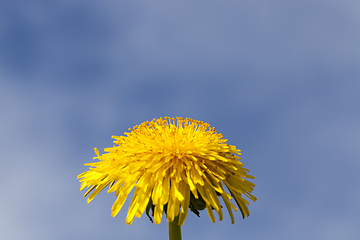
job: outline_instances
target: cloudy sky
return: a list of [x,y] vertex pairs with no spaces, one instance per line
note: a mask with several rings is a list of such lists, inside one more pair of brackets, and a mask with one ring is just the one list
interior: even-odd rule
[[182,229],[183,239],[245,239],[252,240],[275,239],[350,239],[360,239],[359,173],[360,165],[360,2],[351,0],[273,1],[260,0],[246,1],[174,1],[52,0],[3,0],[0,5],[0,141],[1,150],[0,239],[27,240],[167,239],[167,224],[165,220],[159,225],[151,224],[146,216],[136,218],[131,226],[125,224],[128,203],[114,219],[110,215],[115,196],[104,191],[88,204],[79,189],[80,185],[75,176],[88,169],[83,164],[91,161],[94,156],[93,148],[103,149],[112,145],[111,135],[122,135],[128,128],[148,120],[164,116],[181,116],[208,122],[242,151],[242,161],[255,177],[257,202],[249,204],[251,216],[243,220],[240,213],[236,213],[236,223],[232,225],[226,213],[223,222],[212,223],[206,212],[201,212],[201,219],[190,213]]

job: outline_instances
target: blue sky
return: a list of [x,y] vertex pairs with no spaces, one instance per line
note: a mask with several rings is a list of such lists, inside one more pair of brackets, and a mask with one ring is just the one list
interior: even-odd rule
[[235,213],[236,223],[232,226],[227,215],[222,222],[212,223],[206,212],[202,212],[200,220],[194,214],[189,215],[182,229],[183,239],[351,239],[359,239],[360,208],[358,202],[360,195],[359,187],[360,151],[360,2],[347,0],[318,1],[134,1],[90,0],[34,1],[2,1],[0,12],[0,137],[2,172],[0,176],[0,238],[13,240],[108,239],[167,239],[167,225],[165,220],[159,225],[151,224],[146,216],[134,220],[131,226],[125,224],[128,203],[114,219],[110,215],[115,196],[102,191],[89,205],[82,196],[76,176],[87,169],[83,164],[92,161],[94,146],[101,150],[112,145],[111,135],[122,135],[129,128],[142,122],[163,116],[181,116],[208,122],[242,151],[242,161],[255,177],[257,202],[249,205],[251,216],[242,221],[240,212]]

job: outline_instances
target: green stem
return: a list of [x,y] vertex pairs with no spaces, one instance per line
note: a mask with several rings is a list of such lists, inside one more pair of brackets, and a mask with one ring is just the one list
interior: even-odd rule
[[176,217],[175,217],[173,221],[168,223],[169,229],[169,240],[180,240],[182,239],[181,234],[181,228],[179,224],[178,225],[179,219],[179,215]]

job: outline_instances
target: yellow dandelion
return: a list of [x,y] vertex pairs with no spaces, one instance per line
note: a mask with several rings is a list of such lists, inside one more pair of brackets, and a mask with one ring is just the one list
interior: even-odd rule
[[[140,217],[145,211],[148,216],[151,209],[156,224],[160,224],[164,212],[169,222],[179,219],[178,224],[183,226],[189,209],[198,216],[200,211],[206,209],[211,221],[215,223],[214,210],[218,213],[220,222],[223,218],[222,207],[218,197],[221,197],[231,218],[233,224],[235,220],[232,210],[237,211],[237,207],[241,212],[243,217],[250,215],[248,208],[249,203],[244,196],[256,202],[256,198],[251,193],[256,185],[245,179],[254,179],[254,177],[247,174],[249,170],[244,168],[240,160],[240,151],[235,146],[227,144],[227,140],[208,124],[198,120],[165,117],[146,122],[136,126],[123,136],[113,136],[115,145],[103,151],[107,152],[101,156],[95,147],[95,151],[99,162],[84,164],[91,168],[78,176],[82,189],[89,188],[84,197],[88,196],[87,202],[92,201],[95,196],[107,186],[109,186],[108,193],[114,192],[117,198],[112,207],[112,216],[117,215],[130,192],[134,189],[133,196],[127,214],[126,223],[131,224],[135,216]],[[236,207],[231,201],[235,199]],[[228,190],[227,193],[224,188],[224,184]]]

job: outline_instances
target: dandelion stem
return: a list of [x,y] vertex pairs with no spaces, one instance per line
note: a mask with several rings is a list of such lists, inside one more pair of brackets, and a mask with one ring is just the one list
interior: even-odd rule
[[176,217],[175,217],[173,221],[168,223],[169,229],[169,240],[180,240],[182,239],[181,234],[181,228],[179,224],[178,225],[179,219],[179,215]]

